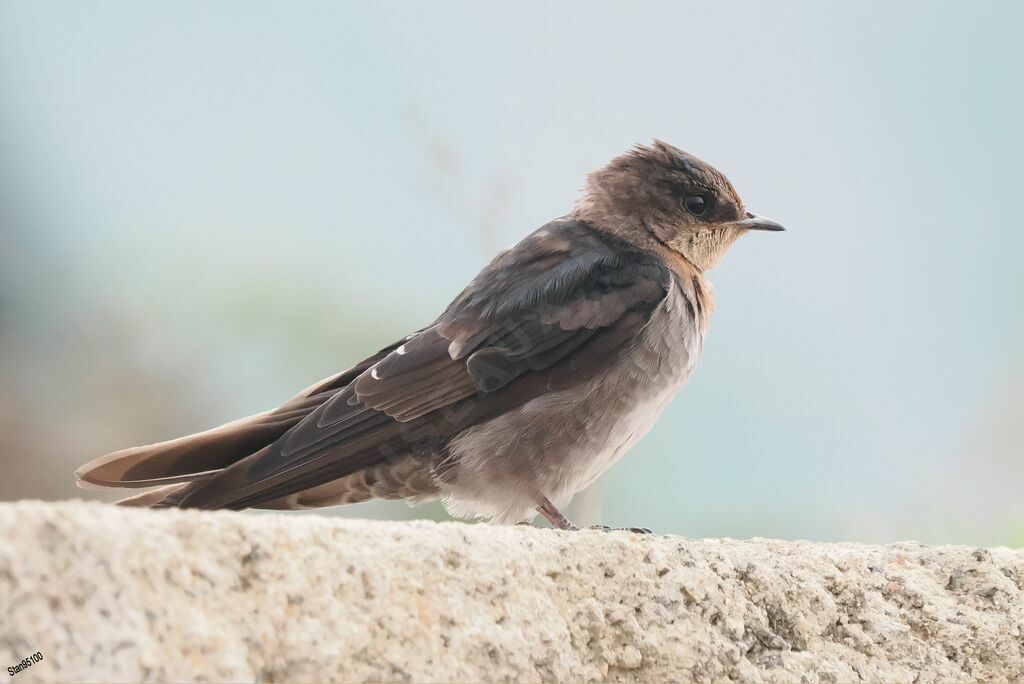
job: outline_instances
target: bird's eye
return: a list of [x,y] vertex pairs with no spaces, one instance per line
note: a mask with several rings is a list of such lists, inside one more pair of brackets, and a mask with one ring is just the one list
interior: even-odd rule
[[702,216],[707,210],[709,203],[703,195],[696,194],[692,195],[686,196],[683,203],[687,211],[696,216]]

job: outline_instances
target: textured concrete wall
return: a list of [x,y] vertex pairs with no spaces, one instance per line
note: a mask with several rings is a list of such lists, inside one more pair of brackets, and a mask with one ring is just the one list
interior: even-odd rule
[[[690,680],[927,682],[1024,679],[1024,551],[921,546],[912,542],[883,547],[766,541],[690,540],[675,537],[423,523],[381,523],[298,516],[125,510],[93,504],[0,504],[0,668],[9,681],[391,681]],[[9,678],[7,668],[38,652],[42,659]]]

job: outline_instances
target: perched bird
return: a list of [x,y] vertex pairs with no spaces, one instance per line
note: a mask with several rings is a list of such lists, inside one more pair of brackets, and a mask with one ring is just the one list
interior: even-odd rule
[[538,511],[557,528],[576,529],[558,510],[616,461],[646,433],[698,364],[714,298],[705,274],[740,236],[751,230],[782,231],[781,224],[749,212],[726,177],[705,162],[661,141],[649,146],[637,146],[590,175],[574,209],[497,255],[432,324],[390,345],[351,368],[309,387],[279,408],[172,441],[115,452],[84,465],[76,472],[81,486],[155,488],[124,500],[122,504],[207,509],[302,509],[363,501],[371,498],[419,500],[441,498],[450,514],[507,523],[532,520]]

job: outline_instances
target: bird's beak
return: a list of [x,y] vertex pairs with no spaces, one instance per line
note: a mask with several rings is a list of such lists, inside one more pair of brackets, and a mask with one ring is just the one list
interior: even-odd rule
[[746,212],[746,218],[735,222],[735,226],[751,230],[776,231],[784,231],[785,229],[782,225],[777,222],[766,217],[760,216],[750,212]]

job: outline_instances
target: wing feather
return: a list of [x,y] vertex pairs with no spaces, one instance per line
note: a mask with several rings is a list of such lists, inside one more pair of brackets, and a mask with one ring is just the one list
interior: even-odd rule
[[513,408],[554,387],[572,387],[614,357],[635,336],[664,297],[673,275],[655,255],[636,251],[579,223],[556,221],[496,258],[434,323],[370,363],[344,388],[331,396],[270,445],[177,495],[177,505],[207,508],[256,506],[320,485],[396,456],[434,449],[465,428]]

